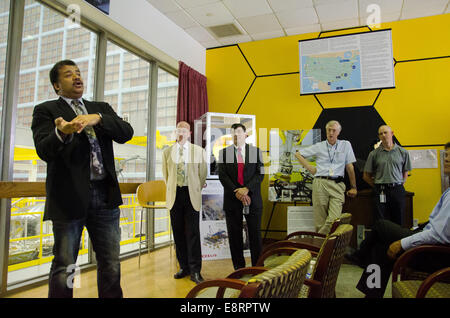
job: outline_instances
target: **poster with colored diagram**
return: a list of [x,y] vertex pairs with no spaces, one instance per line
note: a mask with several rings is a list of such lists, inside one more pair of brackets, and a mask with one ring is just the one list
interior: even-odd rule
[[[213,180],[209,179],[202,191],[202,205],[200,223],[200,230],[202,257],[203,260],[210,260],[231,258],[231,255],[229,246],[228,235],[225,217],[225,212],[223,209],[223,187],[218,179]],[[244,256],[245,257],[250,256],[249,245],[249,240],[247,226],[244,217],[243,222]]]
[[[311,201],[313,176],[299,163],[294,154],[301,149],[321,141],[321,133],[320,129],[312,129],[308,130],[302,129],[282,130],[273,128],[270,132],[270,153],[271,161],[269,173],[269,191],[268,195],[269,201],[276,202],[301,202],[310,203]],[[310,164],[315,165],[315,159],[313,159]]]

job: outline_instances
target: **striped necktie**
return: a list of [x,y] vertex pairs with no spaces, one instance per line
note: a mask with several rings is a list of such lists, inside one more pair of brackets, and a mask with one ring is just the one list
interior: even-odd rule
[[[90,171],[91,169],[90,178],[92,180],[101,180],[105,178],[105,172],[103,164],[103,160],[101,150],[94,128],[91,126],[86,126],[83,131],[85,132],[88,138],[91,147],[90,158]],[[74,106],[75,111],[77,115],[84,115],[88,113],[84,110],[81,106],[78,100],[72,100],[71,104]]]
[[183,146],[180,146],[179,149],[179,153],[177,167],[177,185],[181,187],[184,186],[185,180],[185,160],[183,154]]

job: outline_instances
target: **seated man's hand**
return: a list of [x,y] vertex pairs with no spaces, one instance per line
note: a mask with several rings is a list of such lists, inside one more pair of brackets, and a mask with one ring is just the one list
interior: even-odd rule
[[393,242],[389,247],[388,251],[387,252],[388,257],[394,260],[394,258],[395,260],[402,251],[403,253],[403,248],[402,248],[400,240]]
[[349,189],[347,192],[347,196],[351,197],[352,198],[356,197],[357,195],[357,189],[353,188]]

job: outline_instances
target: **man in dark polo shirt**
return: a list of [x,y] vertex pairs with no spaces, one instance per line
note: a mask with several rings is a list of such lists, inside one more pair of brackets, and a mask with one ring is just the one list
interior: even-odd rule
[[380,219],[387,219],[402,226],[402,217],[405,204],[405,190],[403,185],[406,180],[411,169],[411,164],[408,151],[393,142],[393,132],[391,128],[385,124],[379,127],[378,133],[381,143],[379,147],[370,152],[364,168],[363,179],[374,188],[374,199],[375,205],[374,222]]

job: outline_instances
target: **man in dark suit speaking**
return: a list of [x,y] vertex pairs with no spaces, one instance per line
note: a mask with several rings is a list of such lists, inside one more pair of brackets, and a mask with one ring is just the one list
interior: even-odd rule
[[33,113],[32,127],[33,137],[37,153],[47,164],[46,199],[44,219],[52,221],[54,239],[53,258],[49,276],[49,297],[61,297],[68,298],[73,296],[73,284],[71,280],[77,259],[82,231],[86,225],[96,255],[97,265],[98,293],[99,297],[123,297],[120,281],[120,263],[119,259],[120,247],[119,207],[122,203],[121,193],[115,171],[112,140],[122,144],[132,138],[133,130],[129,123],[122,120],[106,102],[92,102],[82,99],[84,84],[78,66],[72,61],[66,60],[56,63],[50,71],[50,81],[59,99],[48,101],[36,106]]
[[261,183],[264,178],[264,169],[261,152],[258,148],[245,143],[247,135],[245,126],[239,123],[231,126],[232,134],[234,144],[220,151],[218,163],[219,179],[224,188],[224,204],[223,208],[225,212],[231,255],[234,268],[238,269],[246,266],[243,251],[243,213],[247,222],[249,238],[252,266],[256,265],[262,249],[262,241],[260,232],[262,211]]

